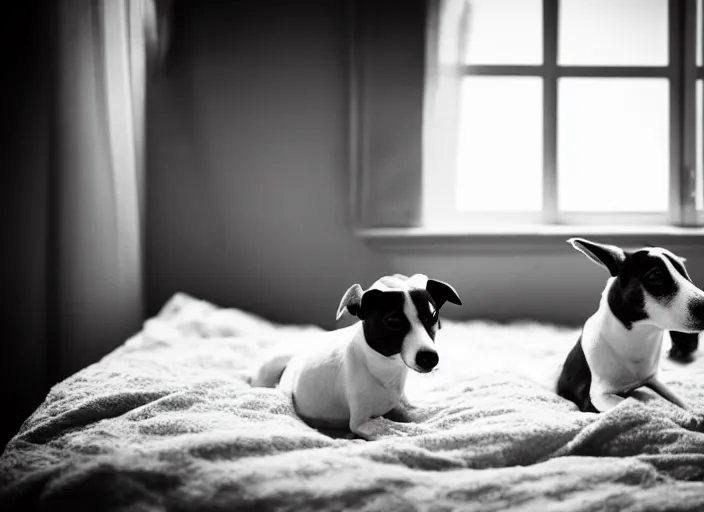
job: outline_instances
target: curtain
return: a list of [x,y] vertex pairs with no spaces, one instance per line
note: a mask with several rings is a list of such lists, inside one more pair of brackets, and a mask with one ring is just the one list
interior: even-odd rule
[[57,40],[54,67],[56,85],[53,130],[53,156],[51,164],[51,258],[48,323],[50,380],[55,381],[95,361],[139,329],[144,315],[143,277],[144,173],[144,104],[149,56],[155,52],[157,37],[156,8],[150,0],[70,0],[56,3]]
[[0,348],[0,401],[3,405],[3,420],[0,424],[0,448],[45,396],[51,384],[103,356],[140,328],[143,316],[143,173],[145,84],[165,51],[169,9],[168,0],[68,0],[64,1],[26,0],[12,5],[0,20],[0,41],[4,50],[2,90],[4,136],[0,138],[1,169],[0,174],[0,239],[4,245],[0,255],[0,287],[4,300],[0,310],[3,338]]
[[[461,64],[469,5],[469,0],[351,0],[353,7],[352,15],[351,124],[351,171],[352,211],[356,226],[362,228],[404,228],[421,226],[424,220],[423,205],[426,201],[438,201],[434,188],[439,185],[432,177],[432,169],[452,170],[456,145]],[[447,203],[445,194],[440,202]]]
[[422,138],[425,59],[425,32],[428,3],[424,0],[350,0],[352,4],[351,137],[351,171],[352,213],[356,226],[363,228],[390,227],[412,227],[420,222],[422,166]]
[[[423,204],[432,204],[432,208],[423,207],[424,212],[431,210],[436,214],[444,214],[455,215],[455,205],[447,201],[447,184],[456,167],[456,163],[461,105],[461,86],[463,58],[467,42],[467,28],[470,11],[470,0],[431,0],[428,14],[424,111],[423,142],[424,148],[423,169],[437,169],[438,179],[433,179],[429,173],[423,173]],[[430,220],[426,213],[424,217],[426,221]]]

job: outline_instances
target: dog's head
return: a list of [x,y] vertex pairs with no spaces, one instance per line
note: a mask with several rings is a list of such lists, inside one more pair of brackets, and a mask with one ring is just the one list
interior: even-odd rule
[[337,313],[338,320],[346,311],[362,320],[366,343],[373,349],[384,356],[389,357],[399,354],[406,365],[410,368],[421,373],[428,373],[438,364],[439,358],[434,346],[435,334],[440,327],[439,310],[447,301],[461,306],[461,300],[452,286],[441,281],[431,279],[419,274],[409,277],[397,274],[379,279],[373,286],[364,292],[358,283],[349,288],[341,300]]
[[649,323],[661,329],[682,332],[697,333],[704,330],[704,292],[693,283],[685,267],[685,260],[668,250],[658,247],[647,247],[630,251],[626,251],[617,246],[597,243],[581,238],[572,238],[567,241],[592,261],[607,270],[613,278],[607,293],[608,305],[616,317],[629,329],[637,322]]

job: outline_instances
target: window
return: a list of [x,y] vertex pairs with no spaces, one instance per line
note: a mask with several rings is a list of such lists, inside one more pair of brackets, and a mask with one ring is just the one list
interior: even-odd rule
[[522,225],[698,225],[704,222],[703,157],[704,68],[702,60],[702,0],[446,0],[431,3],[428,49],[428,78],[425,101],[422,225],[428,228]]

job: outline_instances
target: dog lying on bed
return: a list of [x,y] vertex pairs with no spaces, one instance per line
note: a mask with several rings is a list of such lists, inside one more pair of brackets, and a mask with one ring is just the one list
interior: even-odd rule
[[379,279],[365,292],[359,284],[352,285],[343,296],[337,311],[338,321],[346,311],[359,319],[354,325],[324,334],[323,344],[316,350],[298,354],[281,354],[264,363],[251,381],[252,386],[278,387],[291,398],[298,415],[312,427],[324,429],[346,429],[367,440],[374,440],[388,430],[388,420],[409,421],[404,390],[408,367],[420,373],[430,372],[438,364],[439,358],[434,346],[436,331],[440,327],[438,313],[445,302],[461,305],[461,300],[452,286],[419,274],[409,277],[397,274]]
[[694,285],[685,268],[684,259],[663,248],[651,247],[627,252],[616,246],[596,243],[582,238],[573,238],[567,241],[592,261],[607,270],[611,275],[603,292],[598,311],[585,322],[580,338],[567,357],[557,384],[557,391],[559,395],[574,402],[582,411],[601,412],[611,409],[623,400],[623,396],[642,386],[646,386],[676,405],[686,408],[684,402],[658,378],[659,365],[664,331],[669,330],[672,341],[671,358],[686,360],[698,347],[698,333],[704,330],[704,292]]

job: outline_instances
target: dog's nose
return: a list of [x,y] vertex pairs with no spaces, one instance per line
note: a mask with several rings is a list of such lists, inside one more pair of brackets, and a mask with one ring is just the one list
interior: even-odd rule
[[424,350],[418,352],[416,356],[416,362],[417,366],[424,370],[432,370],[438,363],[439,359],[438,354],[434,351]]

